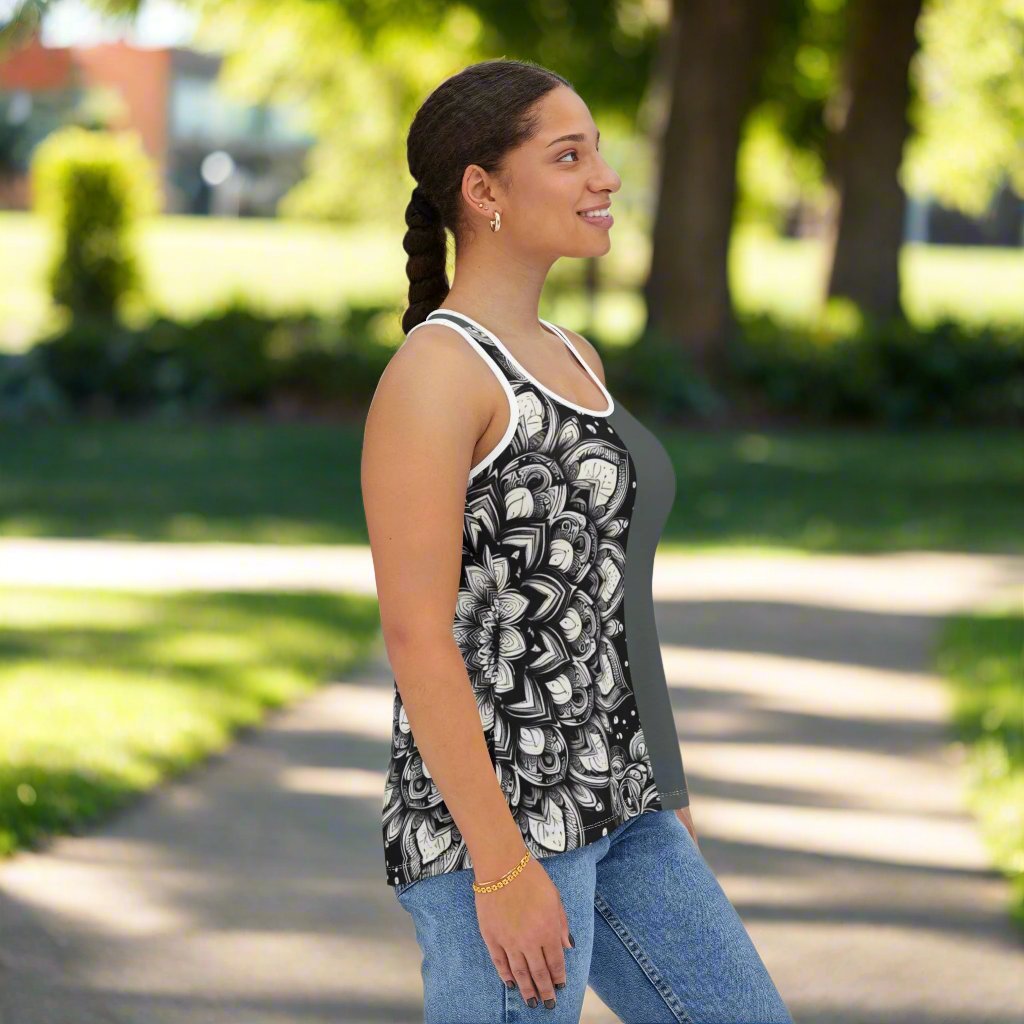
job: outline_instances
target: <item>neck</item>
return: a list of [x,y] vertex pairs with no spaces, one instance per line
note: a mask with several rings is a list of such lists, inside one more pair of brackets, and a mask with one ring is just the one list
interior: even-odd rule
[[530,337],[536,335],[539,324],[539,300],[548,271],[555,260],[542,264],[534,257],[528,260],[517,255],[495,240],[494,244],[475,244],[462,258],[456,257],[454,282],[442,305],[465,313],[502,337]]

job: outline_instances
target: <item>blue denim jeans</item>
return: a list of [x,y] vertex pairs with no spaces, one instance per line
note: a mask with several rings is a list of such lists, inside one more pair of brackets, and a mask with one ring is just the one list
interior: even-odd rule
[[394,887],[397,902],[411,915],[422,954],[425,1024],[515,1024],[532,1021],[560,1024],[579,1024],[587,983],[625,1024],[794,1024],[791,1017],[742,922],[683,823],[671,809],[639,814],[587,846],[538,859],[558,889],[576,947],[565,948],[566,988],[556,991],[556,1007],[528,1007],[518,988],[505,989],[478,928],[472,868],[423,878]]

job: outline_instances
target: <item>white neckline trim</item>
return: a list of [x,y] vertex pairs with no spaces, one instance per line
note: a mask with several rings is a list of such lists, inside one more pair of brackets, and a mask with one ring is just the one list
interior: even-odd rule
[[509,421],[501,438],[492,450],[470,469],[467,482],[467,486],[510,445],[517,429],[519,418],[519,410],[515,394],[507,378],[501,371],[493,358],[485,353],[482,345],[462,325],[438,318],[433,321],[426,319],[410,328],[409,335],[416,329],[429,323],[441,323],[454,330],[465,339],[488,367],[505,393],[509,408]]
[[461,317],[473,325],[489,338],[519,372],[540,390],[557,401],[587,415],[605,417],[611,414],[615,407],[614,399],[604,384],[588,363],[579,353],[571,341],[558,327],[539,317],[541,323],[562,339],[607,400],[607,408],[603,410],[596,410],[584,407],[552,390],[534,377],[512,354],[495,334],[468,315],[453,308],[439,308],[428,314],[427,319],[439,314],[450,313],[454,316]]

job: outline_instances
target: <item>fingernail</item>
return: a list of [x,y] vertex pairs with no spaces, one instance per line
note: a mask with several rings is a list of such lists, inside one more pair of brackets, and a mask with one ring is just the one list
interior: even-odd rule
[[564,982],[560,982],[562,983],[555,983],[554,986],[555,989],[558,990],[565,988],[566,983]]
[[569,932],[569,940],[572,947],[575,948],[576,943],[575,942],[574,938],[571,932]]
[[536,1007],[538,1003],[537,997],[531,997],[528,1001],[528,1005],[532,1008]]
[[545,1000],[544,1004],[546,1008],[551,1009],[555,1007],[556,1003],[555,998]]
[[514,980],[509,980],[505,982],[506,988],[510,990],[515,988],[515,984]]

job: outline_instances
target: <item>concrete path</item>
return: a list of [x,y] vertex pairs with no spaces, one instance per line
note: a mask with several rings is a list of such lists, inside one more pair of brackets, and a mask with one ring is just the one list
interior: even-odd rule
[[[974,824],[963,808],[959,751],[949,738],[946,691],[928,671],[938,617],[1024,583],[1024,557],[892,554],[866,557],[659,557],[655,577],[659,628],[702,852],[740,914],[799,1024],[1019,1024],[1024,1018],[1024,945],[1007,918],[1008,885],[989,865]],[[0,1024],[402,1024],[422,1020],[419,954],[411,922],[383,881],[379,818],[390,731],[391,674],[382,651],[364,670],[269,716],[261,728],[244,732],[230,750],[143,798],[102,826],[0,864]],[[0,584],[202,587],[338,587],[373,593],[372,565],[366,548],[189,547],[36,541],[0,541]],[[612,1024],[614,1017],[589,991],[583,1024]]]

